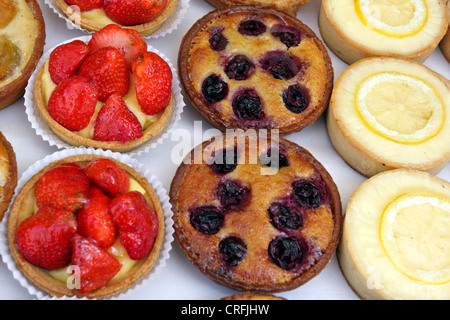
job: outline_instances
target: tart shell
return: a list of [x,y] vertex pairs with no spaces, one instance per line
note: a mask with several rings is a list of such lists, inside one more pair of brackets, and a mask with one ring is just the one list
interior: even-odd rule
[[205,0],[216,8],[220,8],[229,7],[235,5],[256,5],[264,7],[272,7],[279,10],[283,11],[295,17],[298,11],[300,11],[301,7],[309,1],[309,0],[280,1],[259,1],[237,0]]
[[287,300],[286,298],[280,297],[274,295],[268,294],[257,294],[249,292],[241,292],[243,293],[238,293],[227,296],[220,299],[221,300]]
[[16,156],[12,146],[2,133],[0,130],[0,161],[2,157],[2,151],[5,150],[5,155],[7,159],[9,168],[8,177],[4,186],[1,194],[0,192],[0,222],[3,218],[5,213],[9,206],[15,190],[17,183],[17,167]]
[[[449,21],[449,25],[447,31],[447,32],[443,38],[442,39],[439,45],[442,52],[444,56],[450,64],[450,20]],[[450,1],[447,1],[447,10],[449,18],[450,19]]]

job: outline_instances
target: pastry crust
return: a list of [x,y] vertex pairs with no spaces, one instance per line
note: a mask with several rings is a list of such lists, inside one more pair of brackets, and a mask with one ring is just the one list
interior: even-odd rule
[[[220,130],[233,129],[277,129],[281,135],[299,131],[315,122],[327,107],[333,84],[334,73],[331,60],[324,45],[311,29],[296,18],[275,9],[252,6],[233,6],[212,11],[197,21],[183,38],[178,56],[178,71],[184,91],[191,103],[204,119]],[[264,116],[255,120],[242,119],[233,110],[232,101],[245,87],[253,90],[259,95]],[[277,79],[261,67],[261,62],[266,54],[285,55],[294,61],[300,61],[299,71],[290,79]],[[255,71],[245,80],[229,79],[224,70],[224,61],[237,54],[243,53],[255,64]],[[222,100],[212,103],[207,102],[202,92],[202,82],[212,74],[216,74],[228,84],[228,93]],[[304,87],[307,92],[303,98],[309,94],[310,99],[305,108],[297,112],[290,111],[286,106],[284,96],[288,88],[295,86]],[[270,27],[280,25],[300,30],[301,40],[298,45],[289,47],[270,34]],[[267,24],[267,31],[256,37],[244,36],[237,31],[239,22],[248,19],[254,19],[262,21]],[[229,35],[227,47],[220,52],[213,51],[209,44],[209,32],[214,28],[224,28],[223,34]]]
[[215,7],[218,8],[228,7],[236,5],[256,5],[264,7],[272,7],[281,11],[283,11],[295,17],[297,13],[301,10],[301,7],[305,4],[309,2],[309,0],[283,0],[279,1],[269,0],[205,0],[209,3]]
[[[163,23],[171,16],[178,4],[178,0],[168,0],[165,8],[158,17],[154,20],[147,23],[133,26],[121,26],[124,28],[129,28],[134,29],[140,33],[144,37],[150,35],[160,28]],[[106,25],[81,16],[79,12],[74,10],[63,0],[56,0],[56,4],[62,11],[66,16],[69,19],[74,23],[91,32],[96,32],[103,28]]]
[[31,264],[22,258],[21,253],[17,250],[16,239],[17,230],[21,222],[28,216],[33,213],[34,207],[34,193],[37,182],[45,172],[61,163],[70,162],[74,162],[83,167],[91,160],[102,157],[98,155],[86,155],[71,156],[52,162],[38,172],[28,181],[18,193],[11,208],[8,221],[8,238],[10,249],[18,267],[23,273],[32,283],[52,296],[59,297],[63,296],[94,299],[99,298],[105,298],[124,291],[144,277],[155,264],[160,253],[164,237],[165,228],[164,219],[164,214],[158,196],[148,181],[135,170],[129,166],[112,158],[118,165],[126,171],[131,178],[135,179],[146,192],[144,195],[147,201],[153,208],[158,217],[159,225],[159,230],[152,249],[148,255],[136,263],[130,270],[128,275],[117,280],[113,279],[107,285],[103,287],[83,295],[79,293],[76,289],[69,289],[66,284],[57,280],[44,270]]
[[[444,56],[450,64],[450,19],[449,21],[449,25],[447,31],[447,32],[443,38],[442,39],[439,45],[442,52]],[[449,18],[450,16],[450,1],[447,1],[447,11]]]
[[[191,262],[203,273],[216,282],[236,290],[258,293],[274,293],[293,289],[305,283],[317,275],[327,266],[335,252],[341,231],[341,205],[339,193],[331,177],[324,167],[307,151],[294,143],[280,137],[279,146],[290,160],[290,165],[277,171],[262,171],[270,170],[259,162],[245,161],[242,157],[251,157],[268,148],[261,145],[255,146],[256,142],[253,137],[248,137],[238,134],[233,138],[224,134],[204,142],[192,150],[180,165],[172,181],[170,191],[170,200],[172,204],[175,235],[180,246]],[[306,214],[303,227],[299,229],[291,229],[285,233],[271,224],[267,210],[270,204],[289,197],[293,181],[297,179],[317,179],[325,184],[324,189],[329,201]],[[235,179],[240,183],[250,187],[251,198],[245,207],[225,212],[223,226],[216,234],[205,234],[198,231],[190,221],[191,209],[204,205],[220,206],[216,191],[217,186],[227,179]],[[311,246],[305,256],[301,267],[285,270],[270,259],[268,249],[270,241],[285,234],[304,237]],[[236,144],[239,151],[238,164],[234,171],[224,175],[213,172],[201,157],[208,159],[210,152],[224,147],[230,151]],[[221,241],[231,235],[241,238],[248,248],[244,259],[235,266],[229,266],[222,258],[218,248]]]
[[13,103],[23,95],[29,79],[34,71],[43,53],[46,37],[45,24],[40,7],[37,0],[25,0],[32,13],[35,20],[36,20],[38,29],[37,36],[34,42],[34,47],[29,60],[25,66],[21,71],[22,75],[12,82],[3,87],[0,87],[0,109],[3,109]]
[[[4,215],[10,204],[12,198],[17,184],[17,169],[16,156],[12,146],[2,133],[0,130],[0,171],[7,167],[6,176],[6,181],[4,181],[4,184],[0,183],[0,221],[3,219]],[[1,171],[0,173],[0,177],[2,176]]]
[[287,300],[287,299],[273,295],[269,294],[259,294],[248,292],[241,292],[243,293],[238,293],[227,296],[220,299],[221,300]]

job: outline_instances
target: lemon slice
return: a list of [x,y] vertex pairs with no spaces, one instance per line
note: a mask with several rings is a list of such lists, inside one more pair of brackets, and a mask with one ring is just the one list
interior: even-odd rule
[[358,15],[365,25],[382,34],[394,37],[401,37],[410,36],[418,32],[423,28],[428,16],[427,4],[422,0],[355,0],[355,8]]
[[380,234],[383,247],[389,258],[398,270],[414,280],[430,284],[442,284],[450,281],[450,202],[445,199],[430,195],[410,194],[404,194],[393,201],[386,207],[381,221]]
[[379,72],[371,75],[364,79],[359,86],[356,93],[356,107],[359,114],[367,125],[373,130],[384,137],[397,142],[410,143],[416,143],[425,141],[434,136],[440,129],[442,125],[444,117],[444,110],[442,102],[440,98],[432,87],[420,79],[412,76],[395,72]]

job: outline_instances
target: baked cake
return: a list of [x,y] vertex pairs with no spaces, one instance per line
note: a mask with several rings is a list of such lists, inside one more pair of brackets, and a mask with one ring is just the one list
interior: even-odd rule
[[4,215],[8,208],[12,198],[14,194],[15,188],[17,184],[17,169],[16,156],[12,146],[2,133],[0,130],[0,221],[3,219]]
[[310,28],[294,17],[276,10],[251,6],[233,6],[212,11],[196,22],[182,39],[178,59],[178,70],[183,88],[190,102],[205,119],[214,126],[223,131],[228,128],[278,129],[282,135],[298,131],[311,124],[322,114],[327,105],[333,83],[333,71],[330,58],[323,44]]
[[276,292],[293,289],[305,283],[318,274],[328,264],[335,252],[341,229],[341,204],[338,190],[328,172],[307,150],[283,138],[271,138],[247,134],[223,134],[203,143],[192,150],[178,168],[171,184],[170,199],[172,204],[175,235],[180,246],[191,262],[202,272],[215,281],[236,290],[264,293]]
[[266,7],[273,7],[278,10],[283,11],[295,17],[300,10],[303,5],[309,2],[309,0],[276,0],[278,1],[270,0],[205,0],[210,4],[217,8],[227,7],[237,5],[256,5]]

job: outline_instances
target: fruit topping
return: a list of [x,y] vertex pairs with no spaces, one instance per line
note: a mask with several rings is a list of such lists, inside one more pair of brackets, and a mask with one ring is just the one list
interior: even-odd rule
[[222,209],[212,205],[204,205],[195,208],[190,211],[190,220],[191,224],[195,229],[204,234],[209,235],[215,234],[219,231],[223,224],[224,218]]
[[71,211],[65,210],[61,210],[48,206],[44,206],[38,210],[35,214],[22,221],[18,228],[16,238],[18,249],[25,260],[39,267],[49,270],[57,269],[68,265],[71,259],[72,251],[71,239],[77,233],[77,225],[75,216]]
[[3,28],[9,24],[15,16],[16,15],[17,9],[13,2],[8,0],[0,0],[0,28]]
[[242,88],[236,92],[233,98],[232,102],[232,106],[234,114],[236,115],[238,119],[251,120],[257,120],[262,119],[265,115],[262,106],[262,101],[260,97],[256,91],[252,88]]
[[234,149],[229,149],[215,150],[213,156],[213,160],[210,166],[213,171],[220,174],[225,174],[231,172],[236,168],[237,164],[238,155],[237,151],[237,147],[232,148]]
[[228,77],[228,78],[236,80],[244,80],[250,77],[253,73],[255,69],[255,66],[251,60],[246,56],[242,54],[234,56],[230,58],[225,67],[224,70]]
[[245,243],[241,238],[234,236],[228,236],[220,241],[218,247],[220,253],[222,258],[229,267],[233,267],[237,265],[245,258],[247,251],[247,247]]
[[168,0],[104,0],[104,9],[107,16],[112,20],[124,26],[130,26],[142,24],[152,21],[159,16],[166,6]]
[[57,122],[68,130],[79,131],[83,129],[88,125],[93,114],[94,114],[97,101],[99,95],[97,87],[90,79],[84,76],[75,75],[60,82],[52,93],[48,103],[48,110],[51,117]]
[[70,6],[74,6],[74,8],[77,8],[80,12],[89,11],[94,9],[101,8],[103,5],[103,0],[63,0]]
[[135,78],[136,97],[143,112],[148,115],[153,115],[158,113],[168,106],[171,100],[172,72],[168,63],[157,54],[152,52],[147,51],[137,56],[133,61],[131,65],[132,72]]
[[93,139],[100,141],[119,141],[124,142],[140,138],[143,134],[142,126],[136,116],[130,111],[120,95],[114,94],[108,98],[103,106],[102,106],[94,123],[94,130]]
[[51,206],[57,209],[62,209],[69,210],[73,212],[81,208],[88,198],[89,189],[90,183],[89,179],[78,164],[72,163],[63,163],[45,172],[36,184],[36,192],[35,190],[36,203],[39,208],[46,206]]
[[73,249],[73,253],[71,261],[71,264],[79,267],[80,285],[79,292],[84,294],[102,287],[106,285],[117,273],[120,270],[121,266],[117,259],[116,259],[106,251],[88,240],[78,235],[74,236],[72,241]]
[[267,52],[262,58],[260,63],[262,68],[270,73],[275,79],[286,80],[293,78],[299,72],[301,67],[301,63],[297,57],[291,56],[287,53],[282,51],[277,50]]
[[4,35],[0,37],[0,80],[5,79],[13,73],[19,65],[21,61],[21,50],[14,44]]
[[282,231],[292,229],[298,229],[303,226],[303,221],[301,209],[293,203],[288,201],[276,200],[269,205],[268,211],[269,219],[273,226],[277,229]]
[[75,40],[73,41],[59,46],[54,49],[51,53],[49,59],[49,72],[52,80],[55,84],[59,84],[63,80],[73,75],[77,71],[81,64],[89,54],[89,50],[87,44],[80,40]]
[[228,84],[221,79],[221,76],[214,74],[212,74],[205,79],[202,84],[202,93],[204,97],[209,103],[213,103],[218,102],[222,100],[227,96],[228,92]]
[[119,166],[116,162],[108,158],[99,158],[91,161],[89,163],[84,169],[84,171],[91,181],[101,188],[101,190],[107,194],[108,196],[113,197],[121,193],[126,193],[129,189],[130,183],[128,175],[124,169]]
[[225,211],[226,210],[235,210],[240,208],[244,206],[249,202],[250,198],[250,188],[242,185],[242,183],[238,181],[229,180],[225,180],[219,184],[216,193],[219,200]]
[[285,105],[287,109],[294,113],[300,113],[304,111],[309,105],[311,99],[309,89],[304,86],[300,84],[295,84],[288,87],[282,94],[282,98]]
[[302,39],[302,35],[300,30],[292,26],[283,24],[279,24],[275,25],[271,28],[270,33],[276,38],[285,44],[288,48],[298,46],[300,43]]
[[120,242],[125,248],[130,258],[134,260],[138,260],[144,257],[151,251],[159,229],[158,219],[152,207],[147,202],[144,196],[139,191],[129,191],[118,195],[111,200],[110,205],[110,212],[114,223],[118,231]]
[[266,26],[263,22],[257,20],[249,19],[250,20],[245,20],[240,22],[238,26],[238,30],[242,35],[251,36],[257,36],[265,32],[267,27]]
[[325,187],[323,181],[317,179],[313,180],[299,179],[292,183],[294,194],[294,200],[298,202],[300,206],[308,208],[315,208],[319,207],[323,202],[328,203],[328,200],[325,195],[326,193],[324,189]]
[[302,263],[303,259],[306,255],[307,251],[307,247],[300,239],[295,237],[290,237],[278,236],[269,243],[268,254],[271,261],[281,268],[285,270],[292,270],[298,267]]
[[266,152],[260,155],[259,159],[260,163],[266,166],[280,169],[284,167],[288,167],[290,164],[287,155],[284,150],[283,150],[278,147],[274,149],[271,146]]
[[110,198],[104,194],[102,190],[93,184],[89,191],[88,199],[84,206],[77,212],[78,233],[82,236],[90,240],[102,248],[106,249],[113,245],[116,237],[116,230],[109,213],[109,208]]
[[228,43],[228,41],[223,34],[224,27],[214,27],[209,30],[210,33],[209,44],[212,50],[217,51],[223,51]]
[[78,74],[90,78],[97,86],[99,93],[98,101],[99,100],[103,102],[112,94],[117,93],[123,97],[128,92],[130,84],[130,74],[126,64],[126,61],[117,49],[110,47],[105,47],[97,50],[88,56],[80,66]]

